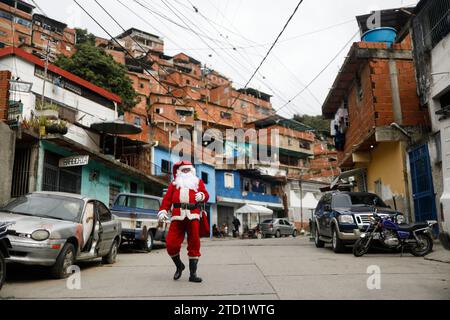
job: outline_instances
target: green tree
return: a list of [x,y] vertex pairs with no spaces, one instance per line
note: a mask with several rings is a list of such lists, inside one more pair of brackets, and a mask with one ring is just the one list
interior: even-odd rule
[[89,43],[93,45],[95,45],[96,40],[96,36],[93,34],[88,32],[88,30],[86,29],[75,28],[76,34],[77,44],[80,44]]
[[106,53],[104,49],[95,46],[87,36],[85,43],[77,44],[77,52],[69,58],[63,55],[59,56],[55,64],[61,68],[70,72],[121,97],[124,109],[128,110],[137,104],[137,94],[132,85],[131,81],[127,75],[125,66],[115,61],[112,56]]
[[325,119],[321,116],[301,115],[295,115],[294,118],[297,121],[301,122],[306,125],[311,127],[317,132],[330,134],[330,121]]

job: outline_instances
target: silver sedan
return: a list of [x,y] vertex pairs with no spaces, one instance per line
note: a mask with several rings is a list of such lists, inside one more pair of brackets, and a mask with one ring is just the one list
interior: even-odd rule
[[111,264],[115,262],[121,237],[121,225],[119,221],[115,220],[106,206],[100,201],[72,194],[49,192],[37,192],[18,198],[0,210],[0,220],[15,223],[9,228],[7,236],[11,244],[9,261],[23,264],[49,266],[55,278],[67,278],[70,274],[70,267],[78,261],[90,260],[102,257],[104,263]]
[[282,236],[290,236],[297,237],[297,231],[295,226],[286,219],[270,219],[263,221],[260,225],[263,238],[271,236],[270,237],[274,236],[278,238]]

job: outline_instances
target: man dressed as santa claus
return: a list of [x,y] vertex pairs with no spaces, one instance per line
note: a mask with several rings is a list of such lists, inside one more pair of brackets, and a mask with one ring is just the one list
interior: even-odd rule
[[186,231],[188,238],[188,250],[190,274],[189,281],[198,283],[203,281],[197,275],[197,270],[198,260],[200,256],[200,237],[199,233],[200,225],[200,216],[202,205],[208,201],[209,195],[206,189],[203,181],[196,176],[196,170],[190,161],[183,161],[175,164],[173,170],[174,176],[174,180],[170,185],[163,199],[158,216],[161,221],[168,220],[168,211],[172,212],[170,228],[166,240],[166,244],[168,253],[176,265],[176,271],[174,275],[174,280],[179,280],[185,267],[180,258],[180,252]]

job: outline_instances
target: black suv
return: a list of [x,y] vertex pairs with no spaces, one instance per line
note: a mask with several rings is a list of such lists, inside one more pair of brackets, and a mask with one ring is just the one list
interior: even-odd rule
[[360,193],[335,191],[325,194],[320,201],[317,206],[313,223],[315,244],[319,248],[324,247],[325,243],[331,243],[333,251],[337,253],[343,252],[346,245],[352,245],[359,239],[361,232],[366,230],[370,223],[370,219],[375,212],[380,216],[390,216],[395,218],[398,223],[403,223],[404,219],[403,215],[387,206],[377,195],[369,193]]

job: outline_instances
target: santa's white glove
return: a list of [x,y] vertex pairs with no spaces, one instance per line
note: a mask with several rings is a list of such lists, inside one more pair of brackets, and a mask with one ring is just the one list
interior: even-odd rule
[[199,193],[196,193],[195,197],[195,201],[198,202],[202,202],[205,198],[205,197],[204,193],[201,192],[197,192]]
[[168,214],[167,216],[167,211],[165,210],[163,210],[158,213],[158,217],[159,221],[162,221],[163,222],[169,219]]

